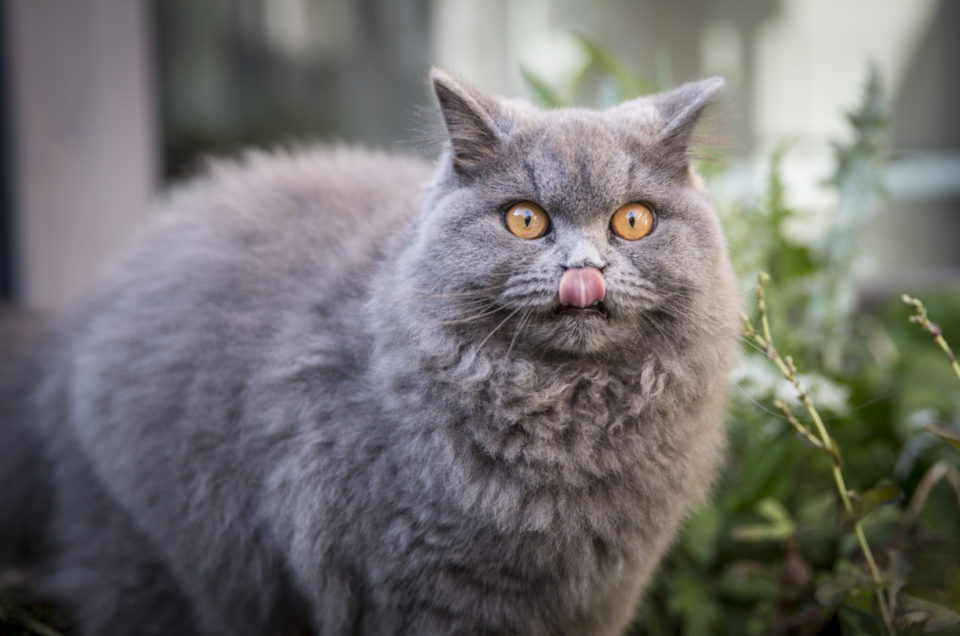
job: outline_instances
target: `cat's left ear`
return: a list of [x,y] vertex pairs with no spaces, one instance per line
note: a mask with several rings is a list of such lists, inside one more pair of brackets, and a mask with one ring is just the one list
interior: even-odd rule
[[636,139],[650,158],[657,161],[663,169],[670,170],[682,175],[687,173],[689,165],[688,150],[696,127],[705,109],[723,86],[725,81],[719,76],[685,84],[671,91],[626,102],[613,109],[613,116],[627,123],[634,132]]
[[654,96],[653,103],[663,122],[663,126],[659,132],[658,145],[669,152],[685,156],[695,128],[705,109],[725,84],[723,77],[713,77],[706,79],[688,83],[673,90]]
[[434,68],[431,72],[431,79],[450,142],[453,164],[456,171],[461,174],[467,174],[475,167],[493,154],[501,142],[499,130],[494,119],[498,109],[496,101],[444,72]]

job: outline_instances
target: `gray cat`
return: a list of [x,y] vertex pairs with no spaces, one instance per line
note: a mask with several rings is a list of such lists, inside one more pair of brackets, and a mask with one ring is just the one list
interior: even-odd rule
[[8,553],[43,555],[32,571],[39,589],[70,605],[84,634],[618,634],[625,629],[644,586],[689,508],[706,496],[722,454],[725,375],[735,349],[737,294],[719,222],[687,158],[696,119],[723,82],[713,78],[605,110],[537,110],[526,103],[487,96],[436,70],[431,78],[448,136],[447,150],[435,167],[414,159],[343,149],[247,155],[241,162],[215,164],[209,177],[172,194],[151,230],[90,299],[47,339],[32,388],[17,371],[5,379],[4,454],[20,457],[16,474],[4,467],[0,515]]

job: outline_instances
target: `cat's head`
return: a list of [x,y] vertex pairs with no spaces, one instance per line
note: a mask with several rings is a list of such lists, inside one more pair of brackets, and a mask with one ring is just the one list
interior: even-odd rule
[[567,354],[594,354],[644,346],[656,340],[682,338],[685,330],[703,330],[713,321],[726,322],[726,316],[710,316],[730,304],[709,294],[729,294],[730,270],[717,217],[689,164],[688,148],[695,125],[706,105],[724,84],[719,77],[691,83],[666,93],[637,99],[606,110],[563,109],[543,111],[523,102],[488,96],[440,71],[433,71],[432,81],[448,137],[438,176],[432,184],[412,242],[406,249],[399,265],[414,288],[406,296],[412,313],[426,325],[443,325],[480,344]]

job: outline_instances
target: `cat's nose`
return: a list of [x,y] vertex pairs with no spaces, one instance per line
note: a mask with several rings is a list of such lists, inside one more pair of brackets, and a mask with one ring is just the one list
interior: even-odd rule
[[584,308],[601,302],[605,295],[605,285],[602,273],[595,267],[568,268],[561,278],[559,285],[559,300],[562,305],[570,305],[580,308]]
[[606,265],[597,249],[590,240],[583,238],[576,242],[566,255],[565,262],[565,268],[575,268],[592,267],[603,270]]

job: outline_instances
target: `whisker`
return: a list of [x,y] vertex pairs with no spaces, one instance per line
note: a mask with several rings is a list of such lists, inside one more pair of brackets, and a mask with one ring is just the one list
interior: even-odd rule
[[774,417],[786,421],[787,419],[782,413],[772,410],[750,396],[744,388],[737,382],[733,380],[733,383],[744,397],[745,398],[756,407]]
[[488,339],[505,324],[511,318],[518,312],[522,309],[518,307],[512,311],[495,327],[488,334],[479,344],[476,348],[478,352],[483,346]]
[[472,289],[459,292],[455,292],[443,293],[423,291],[416,289],[412,291],[419,297],[426,298],[468,298],[472,296],[483,297],[488,297],[489,292],[496,291],[504,288],[507,284],[500,284],[487,287]]
[[497,313],[500,311],[500,306],[493,306],[493,308],[461,319],[447,320],[438,321],[432,324],[446,325],[459,324],[470,322]]
[[345,330],[344,333],[369,335],[381,333],[397,332],[432,326],[444,326],[469,323],[497,313],[502,309],[495,302],[488,300],[486,302],[478,303],[472,306],[462,308],[475,313],[459,318],[440,320],[429,320],[408,324],[404,324],[378,329],[367,329]]
[[509,356],[516,341],[522,330],[524,330],[529,322],[529,319],[533,312],[533,308],[528,308],[521,316],[518,322],[517,328],[512,339],[505,355],[505,358]]
[[665,343],[672,343],[674,339],[670,337],[660,324],[644,313],[638,313],[637,316],[644,324],[635,323],[634,327],[638,335],[644,335],[641,329],[644,325],[651,326],[657,331]]

